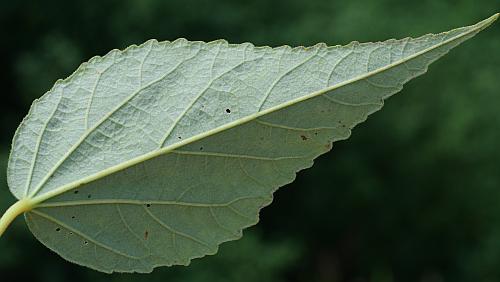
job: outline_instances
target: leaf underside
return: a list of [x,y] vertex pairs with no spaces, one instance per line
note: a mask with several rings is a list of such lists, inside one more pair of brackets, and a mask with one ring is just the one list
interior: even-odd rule
[[493,17],[475,25],[433,35],[381,42],[329,47],[319,44],[309,48],[255,47],[251,44],[230,44],[222,40],[206,43],[181,39],[171,42],[148,41],[140,46],[132,46],[123,51],[114,50],[102,57],[95,57],[83,64],[67,79],[58,81],[51,90],[34,103],[15,135],[8,167],[8,184],[17,199],[29,199],[37,205],[25,215],[29,228],[42,243],[68,260],[104,272],[150,272],[155,266],[187,264],[194,258],[216,253],[219,243],[240,238],[243,228],[257,224],[259,210],[271,202],[273,193],[277,188],[293,181],[297,171],[311,166],[315,157],[330,150],[332,142],[348,138],[353,127],[381,108],[384,99],[401,90],[405,82],[425,72],[428,65],[493,22]]

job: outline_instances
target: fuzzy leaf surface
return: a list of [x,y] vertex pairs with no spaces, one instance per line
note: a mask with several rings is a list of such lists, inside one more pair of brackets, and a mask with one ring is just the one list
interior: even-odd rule
[[464,41],[470,38],[494,21],[495,16],[477,24],[443,33],[381,42],[328,47],[322,43],[308,48],[256,47],[251,44],[230,44],[221,40],[208,43],[180,39],[172,42],[149,41],[139,46],[132,46],[123,51],[114,50],[102,57],[95,57],[83,64],[67,79],[58,81],[51,90],[34,103],[15,135],[8,170],[8,185],[17,199],[30,199],[36,207],[25,214],[30,229],[41,242],[67,260],[105,272],[150,272],[155,266],[189,264],[191,259],[215,253],[221,243],[241,237],[242,229],[257,223],[259,210],[270,203],[274,190],[294,180],[297,171],[312,166],[314,158],[330,150],[332,142],[348,138],[353,127],[381,108],[385,99],[401,90],[404,83],[425,72],[430,64]]

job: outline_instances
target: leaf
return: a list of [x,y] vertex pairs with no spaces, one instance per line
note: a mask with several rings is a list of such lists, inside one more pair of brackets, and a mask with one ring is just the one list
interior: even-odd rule
[[251,44],[230,44],[222,40],[206,43],[180,39],[173,42],[149,41],[139,46],[132,46],[123,51],[114,50],[103,57],[95,57],[83,64],[67,79],[57,81],[53,88],[35,103],[15,134],[8,169],[8,183],[11,191],[20,201],[8,210],[0,226],[0,234],[14,216],[24,211],[29,228],[42,243],[68,260],[104,272],[150,272],[155,266],[187,264],[194,258],[216,253],[220,243],[241,238],[242,229],[257,223],[259,210],[272,201],[272,194],[277,188],[293,181],[297,171],[311,166],[315,157],[330,150],[332,142],[348,138],[353,127],[381,108],[384,99],[401,90],[404,83],[425,72],[429,64],[486,27],[498,18],[497,14],[477,24],[434,35],[381,42],[329,47],[319,44],[309,48],[255,47]]

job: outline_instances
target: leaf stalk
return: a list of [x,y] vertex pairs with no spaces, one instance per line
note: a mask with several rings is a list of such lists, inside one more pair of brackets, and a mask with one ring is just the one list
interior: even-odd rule
[[34,206],[32,201],[28,199],[21,199],[7,209],[6,211],[0,219],[0,237],[1,237],[7,228],[12,222],[16,217],[25,212],[31,210]]

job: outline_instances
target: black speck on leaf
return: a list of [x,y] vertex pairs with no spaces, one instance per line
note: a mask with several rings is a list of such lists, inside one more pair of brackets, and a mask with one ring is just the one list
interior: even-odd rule
[[78,194],[79,192],[80,191],[76,190],[75,189],[74,194]]
[[151,204],[146,204],[146,207],[151,207]]
[[308,140],[308,137],[304,135],[300,135],[301,139],[305,141],[306,140]]
[[231,113],[231,110],[230,109],[226,109],[225,112],[227,113]]
[[59,227],[54,230],[57,232],[59,232],[61,229]]

